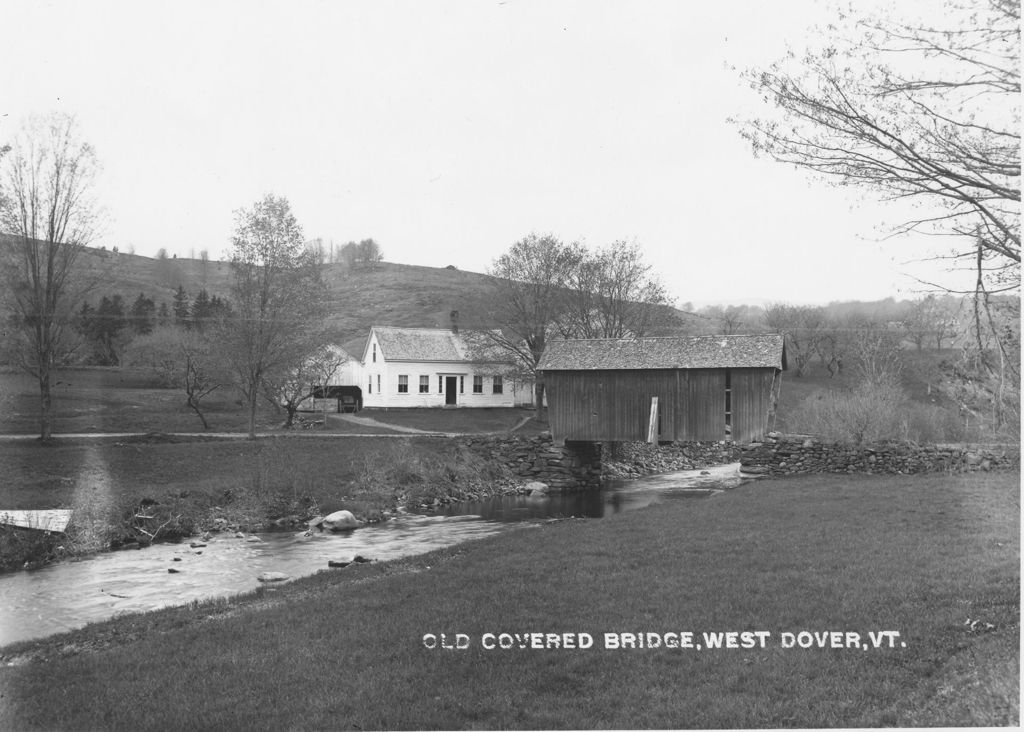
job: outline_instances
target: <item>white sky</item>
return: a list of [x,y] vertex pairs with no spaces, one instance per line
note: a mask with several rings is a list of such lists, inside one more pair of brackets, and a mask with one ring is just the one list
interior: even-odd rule
[[397,2],[30,2],[2,0],[4,63],[0,69],[0,140],[8,138],[27,113],[73,112],[104,165],[98,192],[109,219],[103,243],[152,257],[161,246],[184,257],[206,248],[216,259],[226,253],[235,211],[270,192],[288,197],[307,235],[342,242],[371,237],[381,244],[386,261],[482,271],[512,243],[533,230],[598,246],[624,238],[639,242],[678,302],[809,302],[915,296],[922,287],[906,274],[933,279],[935,266],[909,262],[922,251],[904,238],[880,243],[879,208],[855,190],[831,188],[788,166],[757,158],[726,118],[759,110],[757,98],[728,66],[768,65],[791,47],[803,48],[810,26],[828,21],[827,7],[807,0],[764,2]]

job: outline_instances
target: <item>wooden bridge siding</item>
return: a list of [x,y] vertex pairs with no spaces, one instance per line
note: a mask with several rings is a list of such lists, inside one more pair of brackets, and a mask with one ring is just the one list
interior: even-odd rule
[[685,432],[676,439],[691,441],[725,440],[725,369],[715,369],[713,370],[690,370],[686,372],[688,384],[685,400]]
[[[545,376],[548,392],[549,419],[553,436],[556,440],[605,441],[634,441],[646,439],[651,397],[658,396],[662,431],[658,438],[663,441],[722,440],[727,438],[725,431],[725,369],[701,370],[600,371],[548,372]],[[730,371],[733,441],[743,443],[762,438],[766,432],[774,369],[737,368]]]
[[548,409],[552,435],[555,440],[610,441],[633,441],[646,439],[652,396],[658,396],[662,430],[659,439],[667,441],[675,439],[677,399],[677,373],[668,369],[651,371],[604,371],[548,372],[545,376],[548,392]]
[[767,431],[772,386],[774,373],[774,369],[751,369],[731,369],[732,440],[738,443],[746,443],[763,439]]

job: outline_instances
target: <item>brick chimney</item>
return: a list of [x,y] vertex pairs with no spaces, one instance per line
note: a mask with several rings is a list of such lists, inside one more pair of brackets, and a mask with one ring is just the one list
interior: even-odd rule
[[452,333],[457,335],[459,332],[459,327],[458,322],[459,314],[458,310],[452,310],[450,313],[451,329]]

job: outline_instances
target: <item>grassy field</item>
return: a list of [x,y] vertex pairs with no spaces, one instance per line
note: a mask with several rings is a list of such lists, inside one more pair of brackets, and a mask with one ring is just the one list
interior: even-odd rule
[[[831,476],[757,482],[704,501],[673,501],[595,521],[563,521],[393,563],[364,565],[321,574],[231,601],[125,617],[39,642],[8,647],[0,671],[0,729],[549,728],[688,728],[1015,725],[1019,719],[1019,474],[1007,475],[868,477]],[[765,647],[723,649],[607,649],[604,633],[676,633],[703,632],[768,631]],[[784,648],[781,633],[802,631],[881,632],[899,632],[894,648]],[[484,648],[485,633],[588,633],[596,640],[592,649]],[[425,647],[426,634],[468,637],[466,650]]]
[[[203,433],[201,421],[187,405],[184,391],[158,387],[146,373],[116,368],[89,368],[61,371],[54,382],[55,434],[148,432],[179,433]],[[368,410],[360,414],[378,422],[435,431],[462,432],[490,432],[511,430],[524,418],[534,416],[528,409],[493,409],[427,410]],[[39,397],[37,384],[24,373],[0,369],[0,434],[30,434],[38,432]],[[247,414],[232,390],[226,388],[202,401],[212,432],[246,432],[248,428]],[[394,430],[350,423],[329,412],[326,431],[342,433],[395,434]],[[258,430],[266,432],[279,432],[285,415],[267,403],[259,403]],[[322,413],[300,412],[300,417],[322,422]],[[527,427],[526,432],[536,433],[540,428]]]

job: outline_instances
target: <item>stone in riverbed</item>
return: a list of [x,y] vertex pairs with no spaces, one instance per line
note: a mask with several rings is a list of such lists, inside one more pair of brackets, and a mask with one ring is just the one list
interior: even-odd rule
[[354,529],[359,527],[360,523],[350,511],[346,510],[341,510],[330,514],[324,518],[322,524],[324,528],[333,531],[340,531]]
[[288,575],[282,572],[266,571],[257,576],[257,580],[261,582],[274,582],[285,581],[291,578]]

